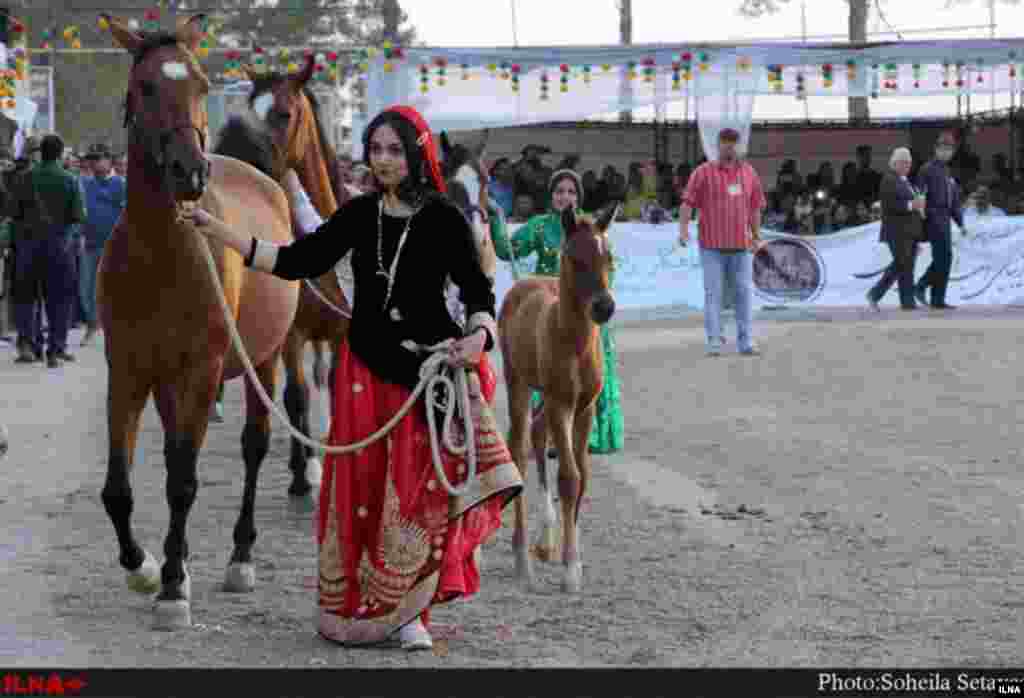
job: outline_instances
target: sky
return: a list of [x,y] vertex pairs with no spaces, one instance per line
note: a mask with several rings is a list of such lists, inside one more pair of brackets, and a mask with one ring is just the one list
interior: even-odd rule
[[[430,46],[459,47],[514,46],[517,38],[519,46],[598,45],[619,43],[619,14],[616,0],[399,0],[421,40]],[[684,43],[690,41],[730,41],[780,39],[801,40],[801,0],[790,0],[778,14],[751,21],[736,12],[741,0],[633,0],[633,43]],[[868,26],[869,33],[898,29],[906,40],[953,38],[988,38],[991,34],[988,0],[959,0],[953,7],[946,7],[947,0],[879,0],[888,25],[873,11]],[[845,0],[805,0],[808,38],[842,40],[846,38],[848,10]],[[956,114],[956,98],[871,100],[872,117]],[[995,8],[995,38],[1024,37],[1024,3],[997,2]],[[757,98],[754,119],[794,118],[794,97],[765,96]],[[822,97],[807,99],[811,118],[843,119],[847,116],[847,99]],[[988,110],[994,106],[990,97],[974,97],[972,110]],[[682,105],[669,107],[668,118],[682,118]],[[1009,96],[996,96],[995,108],[1008,107]],[[869,39],[890,40],[898,37],[892,34],[870,34]]]

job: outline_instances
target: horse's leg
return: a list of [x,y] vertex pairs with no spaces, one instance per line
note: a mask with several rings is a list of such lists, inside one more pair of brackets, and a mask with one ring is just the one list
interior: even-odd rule
[[[310,433],[309,422],[309,392],[305,377],[303,361],[303,352],[307,341],[304,335],[293,326],[286,339],[283,349],[283,354],[286,371],[286,384],[284,392],[284,403],[290,421],[294,428],[307,437]],[[289,465],[293,478],[287,493],[294,497],[310,498],[319,485],[322,472],[319,460],[314,457],[311,449],[292,437]]]
[[[510,430],[509,447],[513,460],[517,465],[525,484],[529,469],[527,460],[530,416],[530,388],[524,384],[518,383],[513,379],[507,353],[505,353],[507,394],[509,403]],[[515,528],[513,536],[513,546],[516,556],[516,567],[518,579],[528,585],[533,585],[533,574],[528,543],[528,512],[526,498],[526,487],[515,500]]]
[[578,553],[575,514],[577,508],[580,491],[580,477],[574,452],[574,421],[571,407],[549,399],[545,409],[548,428],[558,452],[559,468],[559,495],[562,512],[562,560],[565,568],[562,586],[563,591],[576,592],[581,588],[582,570]]
[[548,432],[542,403],[532,416],[531,431],[531,440],[534,459],[537,465],[543,522],[537,544],[537,557],[544,561],[550,561],[556,557],[558,546],[556,537],[557,521],[557,516],[548,483],[548,475],[549,471],[547,454]]
[[[251,550],[257,536],[254,520],[254,506],[260,468],[269,450],[270,436],[270,413],[258,394],[250,378],[245,375],[246,395],[246,423],[241,436],[242,450],[245,467],[245,478],[242,505],[233,533],[234,548],[225,578],[225,590],[231,592],[249,592],[255,588],[255,573],[251,558]],[[271,400],[275,398],[277,353],[255,370],[260,381]]]
[[186,563],[190,555],[186,533],[188,516],[196,498],[198,487],[198,456],[204,442],[209,420],[209,411],[215,399],[221,379],[222,363],[218,362],[206,365],[193,366],[185,370],[174,386],[173,393],[176,428],[168,438],[165,449],[166,461],[166,495],[170,512],[170,520],[164,548],[166,558],[161,573],[161,590],[158,596],[155,611],[155,624],[158,629],[176,629],[191,626],[190,600],[191,582]]
[[596,400],[593,404],[577,413],[574,419],[574,448],[575,460],[580,479],[579,493],[573,518],[576,535],[576,552],[582,568],[583,547],[579,527],[579,516],[591,474],[591,466],[589,441],[597,406]]
[[155,557],[137,544],[132,531],[131,522],[133,499],[130,479],[140,418],[150,391],[150,383],[137,372],[113,369],[108,362],[108,396],[107,401],[109,449],[107,476],[100,498],[114,527],[120,549],[119,562],[128,572],[127,581],[129,588],[141,593],[152,593],[158,590],[160,581],[160,567]]

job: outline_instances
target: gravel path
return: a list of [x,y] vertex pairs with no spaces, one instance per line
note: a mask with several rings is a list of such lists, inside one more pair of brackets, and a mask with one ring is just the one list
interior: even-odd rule
[[[129,593],[116,560],[116,540],[98,497],[105,471],[105,367],[99,347],[80,350],[80,362],[57,372],[0,361],[0,417],[11,431],[11,450],[3,462],[0,553],[4,561],[0,664],[103,666],[687,666],[1019,666],[1024,657],[1024,565],[1021,560],[1024,478],[1017,423],[1024,409],[1017,347],[1024,343],[1024,309],[978,309],[948,314],[850,311],[763,312],[757,324],[765,356],[704,358],[700,317],[674,312],[620,318],[619,343],[627,437],[625,453],[594,459],[594,481],[581,520],[586,555],[583,594],[569,597],[558,590],[558,566],[536,563],[539,590],[527,594],[512,579],[511,518],[486,551],[484,588],[478,596],[434,612],[435,652],[407,655],[395,650],[344,650],[323,642],[313,632],[316,562],[311,513],[288,507],[287,440],[276,426],[257,501],[257,591],[235,596],[219,590],[241,494],[242,384],[228,386],[225,424],[212,425],[201,459],[201,484],[190,522],[194,600],[192,630],[168,633],[151,632],[148,600]],[[163,491],[162,434],[151,404],[145,414],[135,477],[135,525],[142,544],[159,554],[167,520]],[[536,476],[531,472],[529,495],[537,531]]]

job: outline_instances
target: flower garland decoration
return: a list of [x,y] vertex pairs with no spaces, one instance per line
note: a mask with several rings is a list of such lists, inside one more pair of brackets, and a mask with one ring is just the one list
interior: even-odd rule
[[1009,77],[1012,79],[1016,78],[1017,74],[1016,68],[1014,64],[1016,57],[1016,51],[1009,51]]
[[879,78],[880,66],[876,63],[872,65],[872,85],[871,96],[873,99],[877,99],[879,95],[880,83],[880,76]]
[[883,88],[894,91],[898,89],[898,83],[899,73],[898,66],[894,63],[890,62],[884,65],[884,79]]
[[426,94],[429,90],[430,77],[429,79],[429,66],[424,63],[419,64],[420,78],[420,91]]
[[548,89],[548,76],[546,71],[542,71],[540,78],[540,100],[545,101],[549,100]]
[[943,76],[942,87],[946,88],[950,88],[951,77],[950,72],[951,66],[948,60],[944,60],[942,64],[943,68]]
[[779,64],[772,64],[767,66],[767,76],[770,87],[776,92],[781,92],[783,89],[783,66]]
[[446,83],[447,59],[443,57],[435,57],[434,62],[437,67],[437,86],[444,86]]
[[569,86],[568,87],[570,67],[566,64],[561,64],[559,67],[561,73],[560,80],[560,91],[564,93],[568,92]]
[[913,63],[912,65],[913,85],[915,89],[919,89],[921,80],[921,73],[922,67],[920,63]]
[[656,70],[656,61],[652,56],[644,59],[643,63],[644,65],[644,82],[649,83],[653,82]]
[[827,63],[822,66],[822,71],[823,87],[826,89],[830,89],[833,85],[833,67],[831,63]]
[[513,64],[509,67],[510,73],[511,88],[513,92],[518,93],[520,88],[520,80],[521,66],[518,64]]
[[672,69],[672,87],[673,91],[679,91],[681,88],[681,79],[680,72],[682,65],[682,63],[679,56],[673,54]]
[[984,81],[983,76],[984,66],[984,59],[978,57],[977,62],[977,70],[978,72],[977,83],[982,85]]
[[81,49],[80,31],[78,26],[73,25],[65,28],[62,33],[63,38],[69,45],[71,49],[76,50]]
[[637,76],[637,70],[636,72],[637,63],[634,61],[630,61],[627,63],[628,77],[629,80],[634,80]]
[[963,76],[964,68],[964,63],[961,61],[957,61],[955,65],[956,77],[956,86],[959,90],[963,89],[965,85],[965,81]]
[[855,60],[850,59],[846,61],[846,65],[847,79],[848,83],[852,83],[856,81],[857,75],[857,65]]
[[705,52],[701,52],[699,55],[699,70],[702,72],[706,72],[709,68],[710,59],[709,55]]
[[586,85],[591,83],[591,65],[584,65],[582,71],[583,69],[583,80]]
[[796,76],[796,96],[798,100],[806,99],[806,93],[805,78],[802,69],[799,69]]

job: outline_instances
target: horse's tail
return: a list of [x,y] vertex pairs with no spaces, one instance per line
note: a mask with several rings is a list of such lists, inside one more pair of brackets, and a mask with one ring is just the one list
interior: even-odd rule
[[217,143],[213,153],[234,158],[251,165],[270,177],[275,177],[275,147],[269,132],[252,118],[239,115],[232,115],[220,132]]

